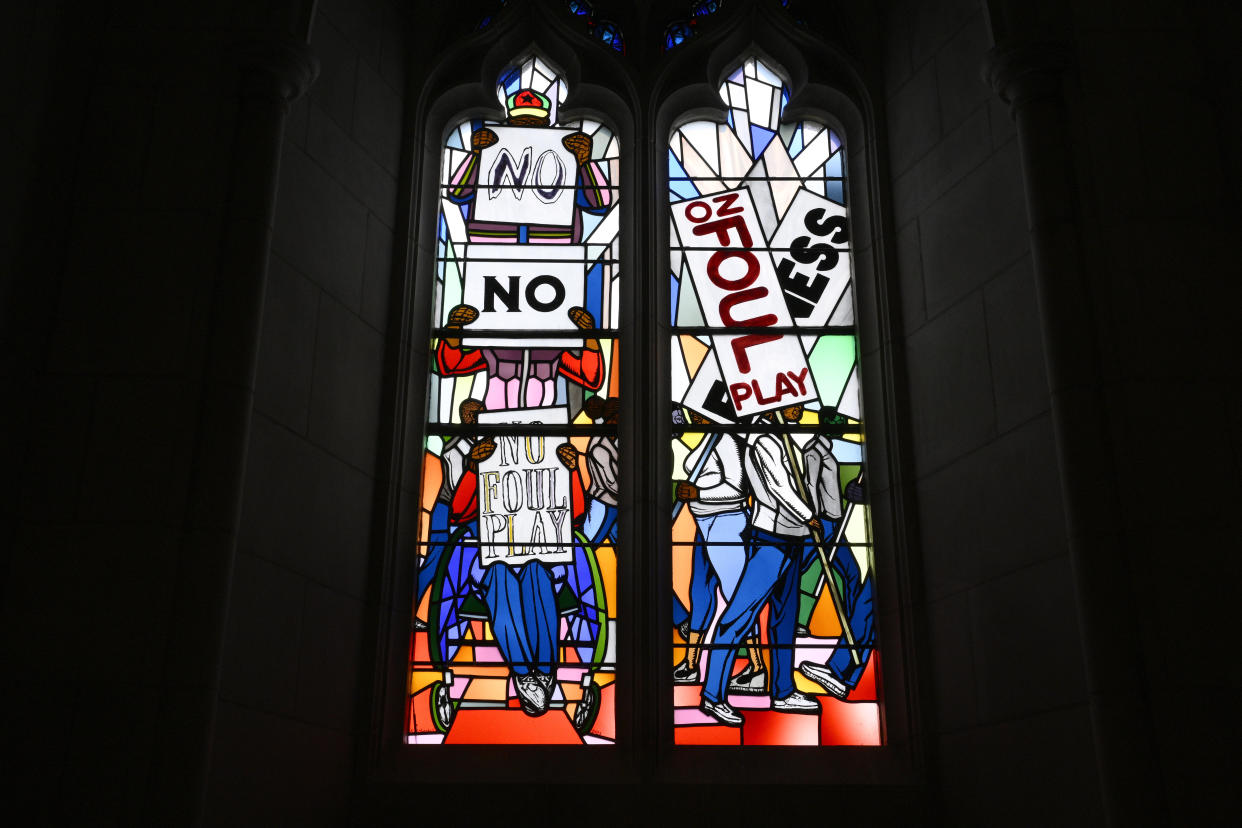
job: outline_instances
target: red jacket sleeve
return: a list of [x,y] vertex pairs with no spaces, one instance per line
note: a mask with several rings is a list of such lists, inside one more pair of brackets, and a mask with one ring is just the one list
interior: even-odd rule
[[459,376],[473,374],[486,368],[486,361],[481,350],[477,349],[466,350],[459,347],[452,347],[442,338],[437,345],[436,354],[437,373],[443,376]]
[[454,493],[451,509],[451,519],[454,524],[461,523],[476,519],[478,515],[478,501],[477,497],[478,481],[478,472],[468,468],[463,475]]
[[600,352],[584,348],[580,357],[567,350],[563,352],[559,361],[558,372],[575,383],[593,391],[599,390],[603,383],[603,362]]

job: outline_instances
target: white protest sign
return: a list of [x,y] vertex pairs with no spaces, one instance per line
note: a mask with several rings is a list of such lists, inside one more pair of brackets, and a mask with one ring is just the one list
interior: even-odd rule
[[480,311],[478,319],[465,329],[463,344],[469,347],[582,347],[583,338],[499,339],[469,338],[469,330],[506,331],[539,329],[578,331],[568,314],[570,308],[584,305],[586,270],[583,247],[579,245],[554,245],[471,244],[464,246],[462,302]]
[[[519,567],[531,559],[551,564],[570,562],[573,558],[571,473],[559,460],[555,449],[566,439],[548,435],[540,436],[496,435],[497,450],[478,465],[478,498],[481,565],[486,566],[498,563]],[[568,411],[565,406],[478,413],[479,424],[520,423],[568,424]]]
[[704,360],[682,399],[683,405],[713,422],[725,424],[737,422],[737,416],[731,403],[727,387],[712,349]]
[[499,223],[567,227],[573,224],[577,165],[576,157],[560,142],[574,130],[545,127],[497,127],[489,127],[499,140],[481,151],[472,217],[476,221]]
[[[785,302],[749,191],[744,188],[672,204],[675,227],[685,254],[691,277],[707,323],[712,326],[761,328],[793,325],[793,320]],[[713,336],[713,347],[733,407],[739,417],[817,399],[817,395],[807,361],[796,336],[754,332],[745,334]]]
[[848,250],[848,231],[845,207],[804,189],[800,189],[772,239],[771,244],[778,279],[788,307],[796,325],[816,327],[825,325],[850,286],[850,256]]

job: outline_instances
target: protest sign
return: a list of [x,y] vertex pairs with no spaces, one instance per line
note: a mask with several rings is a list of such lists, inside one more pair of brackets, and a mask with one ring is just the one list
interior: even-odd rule
[[851,298],[846,295],[850,286],[850,261],[845,207],[804,189],[800,189],[772,239],[771,246],[777,274],[786,303],[795,323],[800,326],[816,327],[826,325],[844,296],[847,304]]
[[[675,226],[707,324],[727,328],[765,328],[793,325],[749,191],[744,188],[672,204]],[[739,335],[713,335],[713,347],[734,410],[741,417],[817,399],[817,395],[806,358],[797,337],[774,333],[750,332]]]
[[498,136],[498,141],[482,150],[472,218],[477,221],[511,224],[569,227],[573,224],[577,163],[575,156],[560,142],[574,130],[545,127],[496,127],[488,127]]
[[[559,460],[555,448],[566,440],[553,436],[496,435],[497,450],[478,465],[478,499],[481,548],[480,561],[484,567],[498,563],[519,567],[532,559],[552,564],[572,562],[572,500],[570,472]],[[478,413],[480,425],[503,423],[537,423],[567,425],[569,412],[563,406]]]
[[582,338],[544,338],[538,339],[470,338],[469,329],[489,331],[535,330],[539,329],[578,331],[566,312],[572,307],[584,305],[586,269],[584,261],[584,248],[580,245],[550,245],[470,244],[465,247],[463,263],[463,302],[477,309],[480,315],[465,331],[463,342],[467,347],[582,347]]

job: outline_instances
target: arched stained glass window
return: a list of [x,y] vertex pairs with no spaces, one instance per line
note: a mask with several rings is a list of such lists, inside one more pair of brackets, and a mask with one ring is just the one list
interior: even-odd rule
[[502,73],[496,91],[504,115],[460,122],[448,135],[442,150],[433,301],[433,372],[428,379],[415,621],[410,643],[407,734],[409,743],[604,744],[616,739],[611,695],[615,676],[619,377],[618,140],[601,122],[560,118],[560,106],[570,92],[561,74],[533,55]]
[[671,257],[671,400],[676,428],[672,444],[675,504],[672,523],[674,618],[674,730],[676,744],[880,745],[869,519],[865,498],[863,433],[843,143],[840,134],[820,123],[780,121],[790,94],[782,78],[760,59],[749,58],[720,87],[728,122],[692,121],[673,131],[668,149]]

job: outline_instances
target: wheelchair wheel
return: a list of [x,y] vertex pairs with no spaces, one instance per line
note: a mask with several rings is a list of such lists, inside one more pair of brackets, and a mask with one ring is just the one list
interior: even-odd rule
[[439,733],[447,733],[453,722],[457,708],[450,696],[449,687],[444,681],[435,681],[430,689],[431,696],[430,703],[433,724]]
[[582,662],[592,668],[597,667],[603,662],[607,649],[607,611],[604,584],[594,552],[585,536],[580,532],[575,532],[576,540],[573,564],[567,567],[567,585],[578,600],[578,606],[564,616],[567,621],[567,635]]
[[460,526],[446,542],[446,549],[440,560],[432,586],[428,614],[428,642],[430,659],[438,669],[442,669],[457,654],[465,634],[469,630],[470,620],[461,614],[462,604],[472,594],[469,575],[472,562],[478,554],[478,546],[470,544],[462,545],[467,529]]
[[573,717],[573,725],[578,735],[585,735],[589,733],[596,719],[600,708],[601,687],[593,682],[584,691]]

